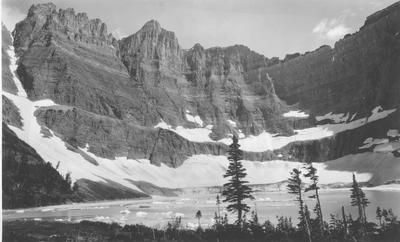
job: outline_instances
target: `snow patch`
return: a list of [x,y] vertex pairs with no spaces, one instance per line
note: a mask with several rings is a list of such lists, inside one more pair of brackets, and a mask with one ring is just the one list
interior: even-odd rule
[[227,121],[229,124],[230,125],[235,128],[237,127],[237,126],[236,122],[233,121],[228,119]]
[[192,116],[188,110],[186,110],[186,112],[185,116],[187,120],[188,121],[194,123],[195,123],[201,127],[203,127],[203,123],[204,124],[201,118],[199,117],[201,116],[196,115],[198,116]]
[[293,110],[288,112],[287,112],[283,114],[284,117],[288,117],[301,118],[308,118],[309,116],[310,115],[302,111],[298,110]]
[[394,129],[390,129],[389,131],[388,129],[387,136],[390,137],[394,137],[392,138],[398,137],[400,136],[399,131],[400,130]]
[[338,114],[334,114],[333,111],[322,116],[317,116],[315,117],[317,121],[327,120],[331,120],[335,123],[341,123],[346,122],[349,118],[349,113],[345,114],[342,113]]
[[172,128],[172,126],[167,124],[164,120],[160,120],[162,121],[153,127],[156,128],[160,128],[170,130],[187,139],[194,142],[215,142],[208,136],[211,134],[213,126],[211,125],[207,125],[206,127],[202,128],[185,128],[182,126],[177,126],[176,128]]
[[389,140],[385,138],[383,139],[374,139],[370,137],[371,138],[367,138],[363,143],[365,144],[362,146],[358,148],[361,149],[367,149],[373,146],[373,145],[384,144],[389,142]]

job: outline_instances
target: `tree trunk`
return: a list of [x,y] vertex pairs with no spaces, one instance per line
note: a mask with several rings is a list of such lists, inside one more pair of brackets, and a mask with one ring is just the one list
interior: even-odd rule
[[322,236],[324,233],[324,223],[323,216],[322,212],[321,205],[319,197],[318,188],[316,188],[316,197],[318,205],[320,225],[320,231]]
[[304,210],[304,201],[302,199],[302,194],[300,189],[299,193],[299,197],[300,207],[302,218],[305,220],[303,221],[306,227],[306,232],[308,237],[308,241],[311,242],[312,242],[311,235],[311,233],[308,218],[307,220],[306,214]]
[[342,206],[342,216],[344,228],[345,235],[349,234],[348,233],[348,229],[345,213],[344,206]]

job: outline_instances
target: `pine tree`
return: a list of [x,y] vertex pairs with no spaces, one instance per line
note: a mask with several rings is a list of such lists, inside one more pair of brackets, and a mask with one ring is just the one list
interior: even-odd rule
[[382,211],[380,207],[378,206],[376,210],[376,217],[379,222],[380,227],[382,227]]
[[198,220],[198,226],[199,230],[201,227],[200,218],[201,220],[202,214],[200,210],[198,210],[195,216]]
[[319,194],[318,190],[320,189],[318,185],[319,177],[316,173],[317,173],[317,169],[313,166],[311,162],[304,167],[305,168],[307,172],[304,176],[308,178],[312,181],[311,185],[305,188],[305,192],[307,192],[313,190],[315,194],[308,197],[311,198],[316,199],[316,204],[315,211],[317,215],[320,231],[321,235],[323,235],[324,231],[324,223]]
[[217,211],[216,218],[219,220],[215,222],[220,223],[221,218],[220,211],[220,207],[221,203],[219,195],[217,195],[216,198]]
[[252,190],[249,186],[245,185],[249,182],[244,180],[247,175],[246,170],[243,166],[240,160],[242,160],[242,152],[238,143],[238,138],[235,136],[233,136],[233,143],[229,146],[228,155],[229,153],[228,159],[230,162],[224,178],[229,177],[229,181],[223,185],[222,195],[226,197],[223,201],[229,203],[227,210],[231,212],[237,213],[237,217],[236,224],[240,226],[242,225],[242,221],[243,214],[250,210],[249,206],[243,202],[246,199],[255,199],[251,194]]
[[290,173],[290,178],[288,179],[288,183],[287,187],[289,195],[290,194],[294,194],[296,195],[296,199],[299,203],[299,218],[300,222],[299,226],[302,230],[306,232],[309,241],[311,242],[311,234],[309,222],[306,215],[304,204],[302,188],[302,181],[300,177],[301,173],[301,171],[295,168]]
[[366,223],[366,219],[365,208],[368,206],[369,202],[361,188],[356,180],[355,174],[353,172],[353,182],[351,190],[351,205],[353,206],[357,206],[358,210],[359,218],[358,216],[359,222],[363,225],[367,224]]

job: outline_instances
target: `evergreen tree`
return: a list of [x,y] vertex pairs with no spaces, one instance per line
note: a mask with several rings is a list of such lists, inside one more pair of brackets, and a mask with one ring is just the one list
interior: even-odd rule
[[310,179],[312,183],[307,187],[305,188],[305,192],[312,191],[314,191],[314,195],[309,196],[309,198],[317,199],[316,200],[316,205],[314,211],[316,212],[317,216],[321,235],[323,235],[324,231],[324,223],[320,200],[319,196],[319,192],[318,190],[320,189],[318,185],[319,177],[316,173],[317,173],[317,169],[313,166],[311,162],[305,166],[306,172],[307,172],[304,176]]
[[299,218],[300,222],[299,226],[307,235],[309,241],[311,242],[311,234],[309,221],[308,221],[304,205],[303,195],[302,188],[302,181],[300,177],[301,173],[301,171],[295,168],[290,173],[291,176],[288,180],[287,190],[288,189],[288,194],[294,194],[296,195],[296,199],[299,203]]
[[198,227],[200,230],[201,227],[200,218],[201,220],[202,214],[200,210],[198,210],[196,214],[197,215],[195,215],[198,220]]
[[382,228],[382,211],[380,207],[378,206],[376,210],[376,217],[379,222],[379,224]]
[[221,218],[220,211],[220,207],[221,203],[219,195],[217,195],[216,198],[217,211],[216,218],[219,219],[215,222],[220,223]]
[[358,210],[358,212],[359,218],[358,216],[359,222],[363,225],[367,224],[366,223],[366,218],[365,209],[369,202],[366,197],[364,193],[356,180],[355,174],[353,172],[353,182],[351,190],[351,205],[353,206],[357,206]]
[[245,185],[249,182],[244,180],[247,175],[246,170],[243,166],[240,160],[242,160],[242,152],[238,143],[238,138],[235,136],[233,136],[233,143],[229,146],[228,155],[229,153],[228,160],[230,161],[229,166],[226,173],[223,178],[229,177],[229,181],[223,185],[222,195],[226,197],[223,201],[229,203],[227,210],[231,212],[237,213],[237,217],[236,224],[240,226],[242,225],[242,220],[243,214],[249,211],[250,207],[246,204],[244,202],[245,199],[255,199],[251,194],[252,190],[249,186]]

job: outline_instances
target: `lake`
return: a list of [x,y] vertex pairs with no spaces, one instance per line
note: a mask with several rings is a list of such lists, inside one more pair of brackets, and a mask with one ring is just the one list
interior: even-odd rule
[[[27,219],[57,221],[66,221],[77,222],[83,220],[88,220],[106,222],[116,222],[122,224],[143,224],[160,228],[164,226],[175,217],[182,216],[182,223],[189,228],[195,228],[197,225],[196,213],[199,209],[202,214],[201,222],[203,227],[211,225],[217,208],[216,203],[216,193],[207,193],[201,192],[182,194],[177,197],[153,197],[152,199],[136,200],[124,200],[90,203],[83,203],[13,210],[3,210],[3,220]],[[252,208],[257,210],[260,221],[268,219],[275,224],[277,220],[276,216],[291,216],[294,222],[297,223],[298,211],[297,204],[294,200],[294,196],[290,195],[285,192],[257,192],[255,195],[255,200],[247,202]],[[329,214],[334,214],[341,215],[341,206],[344,205],[346,213],[352,212],[353,218],[357,218],[357,209],[350,206],[350,189],[327,189],[320,191],[321,202],[325,220],[329,220]],[[400,215],[400,190],[372,190],[366,189],[365,192],[367,197],[371,203],[367,209],[367,216],[370,221],[375,221],[375,215],[376,207],[387,208],[392,208],[396,215]],[[314,206],[315,202],[308,198],[306,202],[311,211]],[[228,216],[230,222],[234,221],[234,215]],[[221,214],[226,212],[221,204]]]

